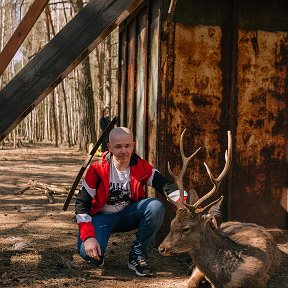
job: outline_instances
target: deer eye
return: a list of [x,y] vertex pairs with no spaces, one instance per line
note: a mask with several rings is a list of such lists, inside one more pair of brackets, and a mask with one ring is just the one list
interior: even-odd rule
[[185,227],[182,229],[182,233],[188,233],[186,232],[190,231],[190,227]]

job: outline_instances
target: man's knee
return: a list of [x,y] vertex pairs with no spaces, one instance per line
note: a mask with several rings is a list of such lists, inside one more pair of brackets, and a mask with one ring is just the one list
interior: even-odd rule
[[153,220],[153,222],[158,222],[161,224],[164,218],[165,211],[165,207],[161,201],[159,199],[155,198],[149,198],[149,202],[146,208],[147,216],[152,218]]
[[151,203],[150,201],[149,206],[151,205],[150,209],[155,213],[163,214],[164,216],[165,211],[165,207],[162,202],[158,199],[154,198],[152,198]]

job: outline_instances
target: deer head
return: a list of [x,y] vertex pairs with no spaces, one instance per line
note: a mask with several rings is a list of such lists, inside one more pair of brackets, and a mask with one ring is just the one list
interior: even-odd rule
[[188,163],[196,154],[200,148],[199,148],[189,157],[185,157],[183,147],[183,141],[185,130],[184,130],[181,136],[180,143],[180,153],[182,157],[183,165],[179,175],[175,175],[171,170],[169,163],[168,164],[168,171],[178,186],[180,191],[180,203],[176,203],[167,197],[169,201],[177,206],[177,210],[175,218],[172,220],[169,234],[159,246],[159,252],[164,255],[168,255],[171,253],[177,253],[190,252],[200,246],[203,232],[204,234],[207,229],[212,229],[210,225],[206,225],[213,217],[219,213],[220,208],[223,198],[223,196],[203,207],[199,207],[202,203],[216,193],[223,179],[227,173],[230,167],[232,155],[232,145],[231,132],[228,130],[228,147],[225,153],[225,164],[224,168],[218,177],[215,179],[208,166],[204,161],[204,164],[210,179],[213,184],[212,188],[209,192],[192,204],[188,204],[183,201],[184,198],[183,177],[186,171]]

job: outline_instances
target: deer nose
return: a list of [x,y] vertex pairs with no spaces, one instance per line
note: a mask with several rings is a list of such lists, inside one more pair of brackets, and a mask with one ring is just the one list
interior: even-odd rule
[[160,253],[165,254],[166,252],[166,248],[162,246],[163,247],[159,246],[158,250]]

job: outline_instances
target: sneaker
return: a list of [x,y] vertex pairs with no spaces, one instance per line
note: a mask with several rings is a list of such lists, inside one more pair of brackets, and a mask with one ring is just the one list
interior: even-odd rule
[[128,267],[130,269],[136,272],[136,275],[141,276],[152,276],[153,274],[148,266],[148,265],[145,260],[145,259],[136,259],[129,258]]

